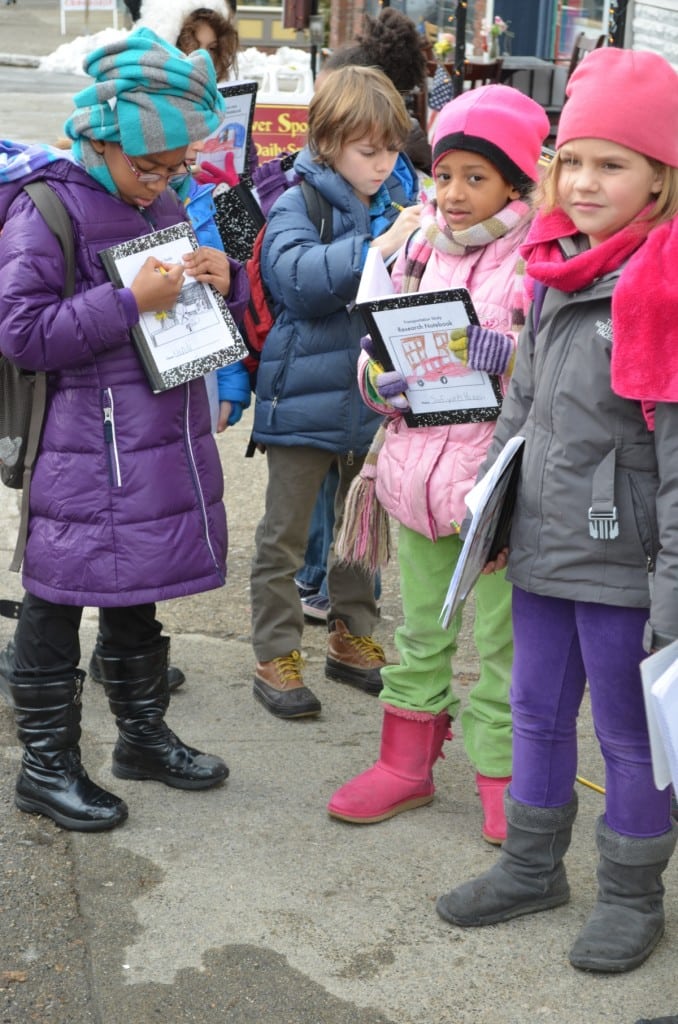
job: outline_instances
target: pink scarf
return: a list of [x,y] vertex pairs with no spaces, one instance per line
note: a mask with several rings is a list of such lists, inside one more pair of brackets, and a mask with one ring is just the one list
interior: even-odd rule
[[597,278],[624,265],[612,297],[613,344],[611,366],[611,387],[618,396],[645,402],[678,401],[678,291],[674,282],[675,269],[678,264],[678,217],[649,229],[646,220],[648,209],[642,211],[636,220],[596,247],[566,260],[557,240],[574,235],[578,232],[568,216],[560,209],[536,216],[521,252],[526,259],[529,276],[561,291],[572,292],[588,286]]

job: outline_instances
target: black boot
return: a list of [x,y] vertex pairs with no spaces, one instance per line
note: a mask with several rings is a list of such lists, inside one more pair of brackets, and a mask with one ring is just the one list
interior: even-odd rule
[[562,807],[540,808],[520,803],[512,798],[508,789],[505,794],[507,833],[499,859],[490,870],[472,881],[465,883],[438,899],[436,906],[439,915],[447,921],[461,927],[477,927],[497,923],[567,903],[570,894],[563,859],[570,843],[572,827],[577,811],[577,796],[574,792],[571,801]]
[[660,940],[664,932],[663,885],[661,878],[675,847],[678,828],[674,825],[663,835],[645,838],[624,836],[609,828],[601,815],[597,823],[596,837],[600,857],[598,869],[598,898],[594,908],[570,952],[570,963],[581,970],[616,973],[632,970],[644,962]]
[[97,667],[119,730],[119,737],[113,753],[113,774],[120,778],[140,780],[153,779],[172,787],[184,789],[205,789],[216,785],[228,777],[228,768],[221,758],[203,753],[184,744],[166,725],[164,717],[169,704],[169,692],[167,682],[167,638],[162,638],[159,645],[143,654],[123,657],[110,657],[95,653]]
[[51,677],[19,679],[12,675],[10,683],[19,739],[24,746],[22,765],[16,782],[15,803],[21,811],[49,816],[62,828],[81,831],[99,831],[113,828],[125,821],[129,813],[125,803],[90,780],[81,763],[79,747],[83,672],[74,672],[70,678]]
[[[167,681],[170,694],[182,686],[186,680],[185,674],[180,669],[168,663],[167,671]],[[88,673],[90,677],[95,683],[102,684],[103,680],[99,672],[97,661],[97,654],[104,653],[100,646],[101,638],[98,634],[95,648],[92,654],[88,667]],[[2,669],[2,657],[0,653],[0,673]],[[169,645],[168,650],[167,660],[169,661]],[[167,642],[169,644],[169,638],[165,638]]]

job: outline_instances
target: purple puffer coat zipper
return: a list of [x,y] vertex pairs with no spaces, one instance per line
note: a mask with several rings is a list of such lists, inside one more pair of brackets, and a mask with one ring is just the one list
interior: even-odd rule
[[[134,605],[197,593],[224,585],[227,540],[221,465],[210,425],[206,389],[201,379],[157,395],[152,394],[128,332],[139,317],[131,291],[112,286],[98,256],[99,250],[186,219],[175,197],[168,189],[144,212],[107,193],[82,167],[59,159],[31,175],[0,187],[0,324],[0,350],[26,369],[48,371],[48,408],[30,495],[29,535],[23,565],[23,585],[29,593],[57,603],[97,607]],[[76,247],[76,294],[69,300],[61,300],[65,265],[57,242],[28,197],[20,191],[23,184],[38,177],[46,178],[66,205],[73,223]]]

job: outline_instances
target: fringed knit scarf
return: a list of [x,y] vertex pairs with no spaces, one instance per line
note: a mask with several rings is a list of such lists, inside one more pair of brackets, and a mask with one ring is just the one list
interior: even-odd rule
[[653,207],[648,207],[630,224],[597,246],[566,260],[558,240],[578,233],[568,215],[560,210],[537,216],[521,251],[526,260],[529,276],[561,291],[572,292],[588,286],[599,277],[623,267],[612,296],[613,343],[611,365],[611,387],[618,396],[643,402],[644,406],[661,401],[678,402],[678,291],[675,286],[675,268],[678,263],[678,217],[652,228],[646,220]]
[[[343,561],[360,565],[371,574],[387,564],[391,553],[389,518],[375,494],[378,457],[386,436],[386,426],[382,424],[375,435],[359,475],[353,482],[347,495],[342,524],[335,542],[336,555]],[[514,200],[492,217],[463,231],[451,231],[434,201],[423,208],[420,228],[412,237],[406,248],[406,263],[401,284],[401,292],[418,292],[428,259],[434,249],[453,256],[462,256],[467,250],[481,248],[507,234],[529,216],[530,208],[524,201]],[[511,315],[511,330],[518,333],[524,324],[528,300],[524,286],[525,261],[517,255]]]

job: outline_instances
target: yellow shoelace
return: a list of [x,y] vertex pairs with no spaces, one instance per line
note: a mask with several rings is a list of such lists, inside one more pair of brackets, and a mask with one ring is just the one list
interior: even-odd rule
[[299,651],[294,650],[291,654],[273,659],[280,677],[281,683],[286,684],[295,681],[300,681],[304,662]]
[[360,654],[364,656],[369,660],[374,660],[385,661],[385,654],[382,646],[378,643],[370,636],[356,636],[348,634],[344,637],[348,642],[359,650]]

